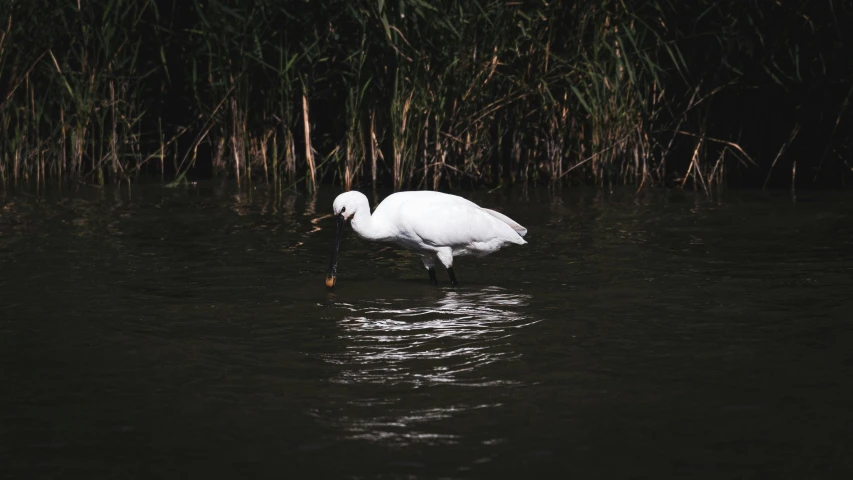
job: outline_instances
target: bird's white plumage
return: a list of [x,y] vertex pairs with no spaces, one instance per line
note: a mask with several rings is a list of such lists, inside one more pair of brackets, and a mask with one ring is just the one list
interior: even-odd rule
[[367,198],[359,192],[351,191],[338,196],[333,205],[335,215],[342,214],[346,219],[350,219],[353,230],[361,237],[367,240],[393,243],[405,249],[420,253],[427,268],[431,268],[435,258],[447,269],[452,266],[454,256],[470,255],[483,256],[493,252],[508,244],[527,244],[522,237],[527,231],[516,222],[501,213],[482,208],[470,201],[458,196],[430,191],[399,192],[391,195],[378,205],[371,216]]

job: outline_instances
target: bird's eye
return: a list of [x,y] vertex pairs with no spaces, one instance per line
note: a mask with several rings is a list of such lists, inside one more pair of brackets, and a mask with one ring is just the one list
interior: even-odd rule
[[344,213],[346,210],[345,206],[344,208],[343,206],[340,213]]

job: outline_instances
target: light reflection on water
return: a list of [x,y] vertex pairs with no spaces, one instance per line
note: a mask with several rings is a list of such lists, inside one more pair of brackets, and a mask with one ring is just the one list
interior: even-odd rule
[[340,339],[346,344],[346,352],[326,356],[328,362],[348,366],[332,381],[342,383],[410,384],[420,386],[444,383],[471,386],[481,386],[516,383],[509,379],[491,378],[478,373],[481,367],[499,361],[511,361],[521,355],[512,349],[510,340],[515,331],[538,322],[516,309],[528,304],[530,295],[511,293],[496,287],[488,287],[475,292],[448,292],[436,302],[413,306],[409,302],[378,300],[366,302],[362,305],[342,305],[352,313],[338,323],[342,331]]
[[[432,445],[457,443],[461,436],[444,430],[459,415],[503,406],[501,402],[482,402],[482,394],[477,394],[478,402],[472,402],[468,395],[450,395],[443,406],[435,398],[423,404],[425,408],[411,408],[411,397],[404,401],[398,395],[401,388],[431,391],[437,388],[464,390],[471,388],[520,386],[521,382],[507,375],[506,365],[521,358],[522,354],[513,347],[513,337],[518,331],[541,321],[520,310],[528,305],[532,296],[495,287],[486,287],[472,291],[448,291],[439,298],[421,298],[415,306],[411,299],[377,299],[336,305],[350,312],[336,324],[340,331],[338,340],[343,347],[341,352],[324,355],[323,360],[340,367],[330,381],[334,384],[365,387],[366,396],[358,397],[359,390],[345,402],[347,415],[339,416],[334,408],[326,412],[313,411],[318,420],[342,430],[343,437],[395,446],[414,444]],[[378,385],[389,390],[389,396],[376,396]],[[501,368],[487,369],[496,363]]]

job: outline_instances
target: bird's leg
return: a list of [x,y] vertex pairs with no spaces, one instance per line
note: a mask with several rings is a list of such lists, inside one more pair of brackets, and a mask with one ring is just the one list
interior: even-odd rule
[[451,283],[451,285],[455,286],[457,285],[457,281],[455,277],[454,272],[452,267],[447,267],[447,271],[449,275]]
[[437,285],[437,280],[434,265],[434,258],[430,255],[422,255],[422,259],[425,267],[428,269],[430,280],[433,285]]
[[452,251],[449,247],[445,247],[436,252],[436,256],[439,262],[447,269],[452,285],[456,287],[457,283],[452,267],[453,262]]

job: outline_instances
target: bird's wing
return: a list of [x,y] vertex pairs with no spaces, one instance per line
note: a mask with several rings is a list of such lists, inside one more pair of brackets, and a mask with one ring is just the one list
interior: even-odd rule
[[425,243],[430,245],[455,247],[466,246],[476,242],[485,242],[498,238],[510,241],[520,236],[507,223],[467,200],[457,197],[436,197],[423,198],[407,202],[400,210],[400,220]]

